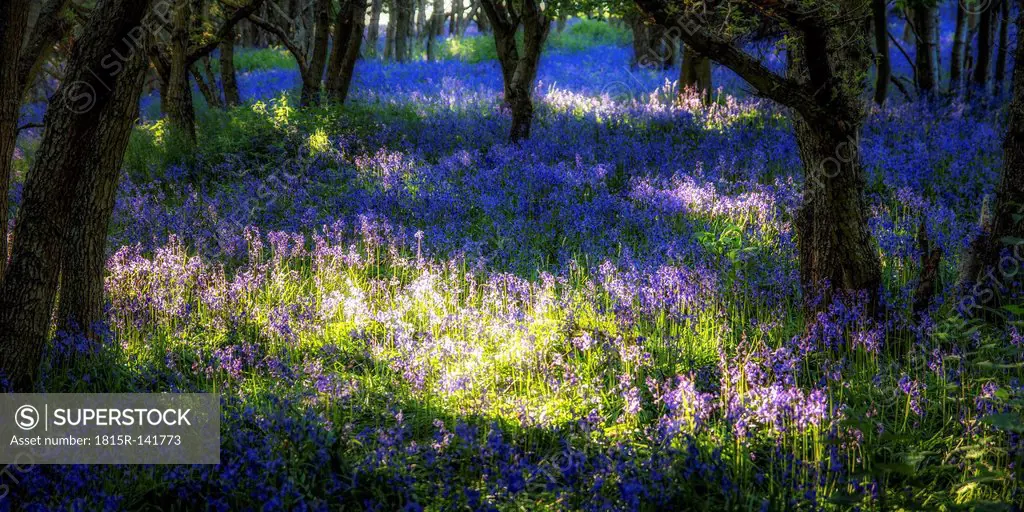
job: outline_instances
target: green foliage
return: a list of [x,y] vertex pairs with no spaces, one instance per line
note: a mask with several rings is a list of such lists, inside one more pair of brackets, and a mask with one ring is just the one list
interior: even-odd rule
[[624,46],[630,43],[632,36],[630,31],[624,26],[618,26],[602,21],[583,19],[569,26],[561,32],[552,31],[547,40],[546,48],[570,52],[582,51],[597,46]]
[[[621,46],[631,43],[631,32],[627,29],[602,21],[583,19],[574,23],[561,32],[552,30],[545,44],[545,51],[555,51],[569,53],[579,52],[597,46]],[[477,63],[497,59],[496,47],[492,34],[468,37],[453,37],[445,39],[441,45],[441,56],[445,59],[457,59],[472,63]],[[523,42],[521,30],[517,35],[517,44],[521,49]]]
[[271,48],[240,49],[236,50],[234,58],[235,65],[237,72],[245,72],[257,70],[282,69],[297,69],[297,64],[292,56],[284,47],[269,47]]
[[[497,55],[495,42],[492,35],[480,35],[482,36],[462,37],[450,37],[444,40],[440,47],[442,59],[453,59],[473,63],[496,60]],[[522,36],[520,32],[517,36],[520,45],[522,41]]]
[[133,131],[126,153],[124,165],[129,175],[151,179],[160,175],[168,166],[184,163],[194,163],[196,155],[202,155],[208,161],[215,162],[229,155],[244,151],[252,153],[264,153],[280,147],[282,143],[298,132],[298,125],[307,128],[307,119],[314,115],[311,110],[297,111],[292,107],[286,95],[267,103],[263,102],[224,110],[207,108],[203,105],[196,108],[197,144],[195,148],[185,142],[175,140],[164,119],[144,124]]

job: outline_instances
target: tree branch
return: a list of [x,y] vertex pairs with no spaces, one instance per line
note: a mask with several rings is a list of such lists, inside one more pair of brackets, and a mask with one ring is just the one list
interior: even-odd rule
[[38,19],[30,35],[19,59],[17,69],[18,89],[24,93],[31,84],[40,66],[47,58],[54,45],[64,37],[72,28],[72,22],[63,15],[63,12],[71,0],[49,0],[41,8]]
[[495,0],[480,0],[481,7],[484,9],[484,12],[494,28],[506,32],[515,31],[518,26],[518,19],[514,19],[501,1],[495,2]]
[[199,47],[191,49],[187,58],[186,62],[189,67],[197,61],[213,52],[232,32],[237,23],[247,18],[255,13],[259,8],[263,4],[264,0],[251,0],[245,5],[238,8],[227,17],[209,41]]
[[261,28],[274,35],[294,56],[298,64],[301,76],[306,76],[308,65],[304,51],[295,43],[283,29],[276,25],[269,22],[254,14],[250,14],[247,19]]
[[668,0],[636,0],[639,7],[659,24],[668,28],[670,36],[681,38],[684,42],[696,51],[732,70],[754,88],[757,94],[790,108],[807,117],[815,117],[818,113],[812,107],[814,101],[812,96],[800,82],[780,75],[772,71],[751,55],[743,51],[733,43],[707,30],[704,21],[694,14],[679,11],[668,5]]
[[17,127],[16,131],[20,133],[22,131],[26,129],[43,128],[45,125],[41,123],[27,123],[25,124]]
[[916,83],[917,71],[916,65],[913,59],[912,60],[902,46],[894,36],[887,30],[887,34],[892,43],[894,43],[906,60],[911,67],[913,74],[915,84]]

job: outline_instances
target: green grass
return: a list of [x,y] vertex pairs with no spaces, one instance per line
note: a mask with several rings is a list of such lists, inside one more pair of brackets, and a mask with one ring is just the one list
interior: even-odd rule
[[[592,47],[605,45],[622,46],[631,42],[631,34],[626,28],[617,26],[601,21],[583,19],[567,27],[561,32],[552,29],[545,43],[545,51],[558,51],[570,53],[582,51]],[[496,60],[497,56],[493,35],[486,34],[460,38],[455,37],[445,39],[441,47],[442,58],[461,60],[472,63]],[[522,48],[523,40],[521,30],[516,36],[519,47]]]
[[297,69],[297,64],[291,54],[283,47],[274,46],[267,48],[243,49],[236,50],[235,55],[235,65],[237,71],[242,72],[259,70],[282,69]]

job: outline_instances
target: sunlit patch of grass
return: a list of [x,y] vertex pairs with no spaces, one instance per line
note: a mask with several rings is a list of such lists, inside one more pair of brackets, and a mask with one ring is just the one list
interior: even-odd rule
[[[571,24],[562,32],[552,30],[544,46],[546,51],[557,51],[570,53],[582,51],[599,46],[623,46],[631,42],[631,32],[623,27],[613,25],[603,21],[584,19]],[[497,60],[497,52],[493,35],[485,34],[473,36],[445,38],[440,44],[440,53],[442,58],[462,60],[471,63]],[[522,31],[516,35],[518,47],[523,47]]]
[[234,57],[235,66],[237,71],[242,72],[276,69],[297,69],[297,64],[292,55],[284,47],[271,47],[256,49],[240,48],[236,50]]

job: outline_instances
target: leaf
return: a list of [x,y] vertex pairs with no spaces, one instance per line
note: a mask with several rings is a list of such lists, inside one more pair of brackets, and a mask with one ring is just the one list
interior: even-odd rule
[[827,501],[830,503],[840,505],[855,505],[859,504],[863,501],[864,497],[863,495],[850,493],[844,490],[840,490],[833,493],[829,496]]
[[1011,413],[998,413],[981,418],[981,422],[992,426],[998,429],[1003,430],[1020,433],[1024,433],[1024,422],[1018,415]]
[[908,464],[902,463],[883,463],[881,464],[877,464],[875,467],[885,473],[895,473],[907,476],[914,476],[916,472],[914,467]]
[[988,501],[972,501],[962,504],[965,506],[964,510],[969,510],[973,512],[1009,512],[1014,510],[1010,504]]
[[1024,315],[1024,306],[1018,305],[1014,305],[1006,305],[1002,306],[1003,309],[1015,315]]

